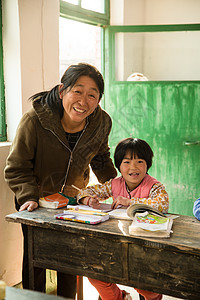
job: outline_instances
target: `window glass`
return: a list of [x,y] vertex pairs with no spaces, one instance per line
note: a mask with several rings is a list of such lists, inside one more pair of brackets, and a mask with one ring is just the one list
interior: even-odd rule
[[104,13],[104,0],[82,0],[81,3],[82,8],[90,10],[101,13]]
[[81,62],[85,62],[94,65],[97,69],[101,70],[101,28],[96,26],[91,25],[75,21],[60,17],[59,24],[59,44],[60,44],[59,48],[60,70],[60,77],[68,66],[75,63]]
[[81,1],[77,0],[61,0],[64,2],[71,3],[69,4],[79,5],[83,8],[89,10],[91,10],[95,12],[104,13],[105,11],[104,5],[105,1],[106,0],[79,0]]
[[79,0],[62,0],[63,2],[67,2],[73,4],[78,5]]
[[[124,33],[120,32],[115,34],[115,62],[116,80],[122,81],[126,80],[133,73],[139,73],[145,76],[149,81],[163,81],[170,80],[174,81],[183,80],[200,80],[200,31],[167,31],[165,32],[134,32]],[[137,78],[133,76],[133,80]]]

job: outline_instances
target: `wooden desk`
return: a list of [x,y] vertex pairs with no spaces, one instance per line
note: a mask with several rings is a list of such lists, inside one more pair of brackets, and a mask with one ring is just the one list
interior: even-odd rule
[[132,221],[112,219],[106,222],[96,225],[89,225],[53,219],[54,214],[62,210],[53,210],[41,208],[33,212],[19,212],[6,216],[7,221],[22,223],[28,225],[29,254],[30,266],[30,275],[31,285],[34,290],[34,267],[38,267],[52,269],[63,272],[91,277],[101,280],[108,281],[152,291],[184,299],[200,299],[200,222],[193,217],[181,216],[174,221],[172,238],[166,239],[145,238],[139,237],[133,237],[128,234],[128,227]]

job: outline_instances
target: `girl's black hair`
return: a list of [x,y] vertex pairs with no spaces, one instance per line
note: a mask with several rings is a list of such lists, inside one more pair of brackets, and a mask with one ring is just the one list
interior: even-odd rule
[[[104,80],[102,74],[93,66],[89,64],[85,63],[80,63],[69,66],[63,75],[61,79],[61,83],[63,84],[63,88],[60,91],[63,91],[67,89],[71,90],[76,82],[79,78],[81,76],[87,76],[93,79],[97,85],[100,93],[99,100],[101,99],[104,92]],[[62,102],[59,96],[59,89],[59,85],[57,85],[49,91],[46,91],[38,93],[29,98],[33,101],[35,100],[40,101],[47,104],[52,110],[53,111],[58,111],[60,115],[61,119],[62,118],[64,109],[63,106]]]
[[152,164],[153,152],[151,148],[148,143],[143,140],[135,138],[126,138],[118,143],[117,147],[116,147],[114,155],[114,159],[115,165],[120,172],[120,166],[122,162],[123,159],[127,153],[129,151],[131,155],[131,159],[136,156],[141,159],[145,159],[147,166],[147,171],[148,171]]

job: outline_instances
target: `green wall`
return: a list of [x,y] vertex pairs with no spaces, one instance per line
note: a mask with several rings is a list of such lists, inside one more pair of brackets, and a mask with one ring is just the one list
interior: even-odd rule
[[[199,119],[200,111],[200,82],[118,82],[114,81],[106,86],[106,96],[105,109],[111,115],[113,122],[113,126],[109,141],[112,154],[116,145],[121,139],[132,136],[146,140],[151,146],[154,152],[154,159],[149,174],[155,177],[165,185],[170,197],[170,212],[188,215],[192,215],[193,202],[200,196],[200,190],[199,186],[200,172],[199,160],[200,156],[200,123]],[[185,142],[191,142],[187,146]]]

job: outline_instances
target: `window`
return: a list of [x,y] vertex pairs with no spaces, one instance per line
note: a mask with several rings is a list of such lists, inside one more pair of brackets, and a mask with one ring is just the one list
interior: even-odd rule
[[95,66],[97,69],[101,70],[101,29],[99,26],[95,26],[61,17],[60,16],[59,25],[59,37],[60,45],[59,49],[60,69],[60,78],[64,72],[68,67],[69,65],[74,64],[81,62],[86,62],[90,64]]
[[108,0],[67,0],[61,0],[60,3],[60,15],[68,18],[81,21],[95,25],[109,25],[110,19],[110,1]]
[[179,24],[177,25],[154,25],[132,26],[110,26],[106,31],[110,33],[107,39],[110,44],[111,55],[113,63],[112,72],[113,79],[120,81],[124,81],[129,80],[129,76],[138,73],[145,76],[145,80],[154,81],[200,81],[200,58],[199,54],[200,50],[200,24]]
[[70,0],[66,1],[60,1],[60,9],[59,32],[59,37],[60,45],[59,49],[60,63],[60,77],[68,66],[74,63],[85,62],[92,64],[103,73],[104,65],[102,51],[104,40],[104,28],[102,27],[109,24],[109,9],[110,1],[106,0],[99,0],[95,1],[91,0]]
[[[5,113],[5,104],[4,87],[4,83],[3,64],[3,56],[2,37],[2,27],[1,25],[0,32],[0,141],[6,141],[6,132]],[[1,1],[0,3],[0,21],[2,25],[2,12]]]

